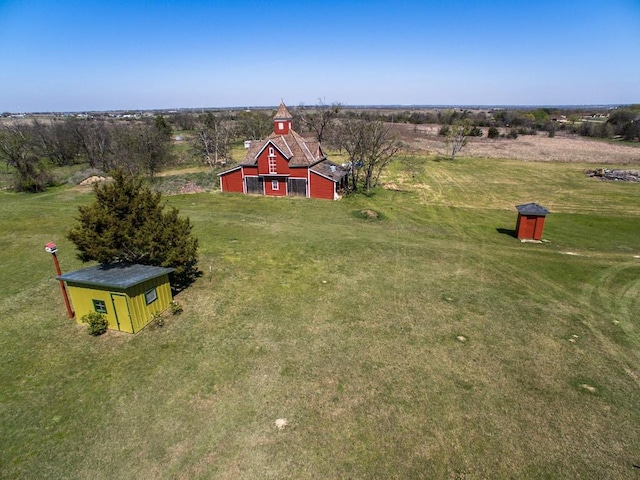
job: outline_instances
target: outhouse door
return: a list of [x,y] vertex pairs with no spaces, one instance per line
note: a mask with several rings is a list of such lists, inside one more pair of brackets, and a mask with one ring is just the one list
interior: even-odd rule
[[118,330],[133,333],[135,333],[131,319],[128,306],[127,299],[126,295],[114,293],[111,293],[111,299],[115,314],[118,327]]
[[522,238],[529,239],[533,239],[535,230],[536,222],[536,217],[525,216],[521,219],[525,222],[520,232],[522,237]]

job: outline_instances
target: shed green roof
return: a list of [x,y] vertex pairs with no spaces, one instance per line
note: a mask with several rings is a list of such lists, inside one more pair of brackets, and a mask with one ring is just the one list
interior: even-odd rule
[[66,273],[55,278],[56,279],[79,285],[120,289],[126,289],[152,279],[156,278],[175,271],[171,268],[134,264],[111,264],[107,265],[99,265],[71,272]]

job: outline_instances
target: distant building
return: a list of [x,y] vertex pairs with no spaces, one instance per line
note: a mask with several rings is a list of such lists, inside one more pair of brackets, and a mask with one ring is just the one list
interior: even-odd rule
[[326,199],[338,199],[347,186],[347,170],[342,166],[329,161],[318,142],[307,140],[293,130],[292,116],[285,105],[281,103],[274,117],[274,132],[264,140],[245,142],[247,152],[243,161],[236,167],[219,174],[221,191],[272,196],[295,196]]

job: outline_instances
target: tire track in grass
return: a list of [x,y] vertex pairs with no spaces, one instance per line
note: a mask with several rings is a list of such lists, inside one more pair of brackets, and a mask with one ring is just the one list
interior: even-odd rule
[[[626,348],[614,339],[616,335],[623,335],[620,341],[626,341],[637,347],[640,339],[636,326],[640,304],[640,279],[637,274],[638,265],[626,263],[624,264],[611,266],[595,278],[595,282],[584,289],[581,300],[590,307],[588,311],[594,312],[590,317],[583,317],[582,322],[589,330],[611,359],[622,364],[622,370],[640,386],[640,358],[631,348]],[[602,318],[611,319],[610,324],[604,323]],[[596,318],[595,312],[601,312]]]

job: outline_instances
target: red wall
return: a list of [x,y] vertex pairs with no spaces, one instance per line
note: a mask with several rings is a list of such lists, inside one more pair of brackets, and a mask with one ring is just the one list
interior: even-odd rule
[[236,192],[243,193],[243,181],[241,168],[233,171],[226,174],[220,176],[221,188],[223,192]]
[[537,240],[541,240],[543,235],[543,231],[544,227],[545,217],[541,216],[536,218],[535,226],[534,231],[534,239]]
[[310,172],[310,197],[315,198],[327,199],[334,200],[334,182],[326,178],[316,174],[314,172]]
[[544,216],[528,216],[519,214],[516,229],[516,237],[519,239],[527,239],[542,240],[545,218]]
[[[258,158],[258,171],[260,175],[267,175],[272,172],[269,171],[269,149],[272,145],[268,144],[261,153]],[[288,162],[277,149],[273,147],[276,160],[277,170],[277,174],[289,174],[289,167]]]
[[[286,196],[287,192],[287,185],[286,178],[282,178],[266,177],[264,181],[265,195],[272,196]],[[278,183],[278,189],[275,191],[272,187],[272,182],[275,181]]]
[[243,166],[242,169],[245,176],[257,176],[258,174],[258,170],[256,166]]
[[306,167],[304,168],[290,168],[289,173],[290,173],[290,177],[295,178],[307,178],[308,169]]
[[[274,132],[279,135],[284,135],[288,134],[292,124],[291,120],[274,120]],[[278,128],[280,123],[282,123],[282,128]]]

